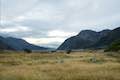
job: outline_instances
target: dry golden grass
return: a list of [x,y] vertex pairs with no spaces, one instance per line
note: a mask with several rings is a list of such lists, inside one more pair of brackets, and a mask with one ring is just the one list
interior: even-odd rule
[[72,52],[71,54],[59,53],[55,53],[51,54],[45,53],[44,54],[40,53],[30,53],[30,54],[19,52],[19,54],[14,52],[10,53],[8,53],[0,54],[0,80],[120,80],[120,54],[116,53],[111,53],[93,52]]

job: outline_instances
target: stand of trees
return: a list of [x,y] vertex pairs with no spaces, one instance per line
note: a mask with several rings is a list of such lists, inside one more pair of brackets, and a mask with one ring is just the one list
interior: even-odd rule
[[105,52],[110,51],[120,51],[120,40],[116,40],[118,41],[114,41],[111,45],[106,48]]

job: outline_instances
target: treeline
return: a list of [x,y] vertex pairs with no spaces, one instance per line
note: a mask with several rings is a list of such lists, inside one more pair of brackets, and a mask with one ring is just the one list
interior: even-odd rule
[[105,49],[105,52],[110,51],[116,51],[116,52],[120,51],[120,40],[116,40],[118,41],[115,41]]

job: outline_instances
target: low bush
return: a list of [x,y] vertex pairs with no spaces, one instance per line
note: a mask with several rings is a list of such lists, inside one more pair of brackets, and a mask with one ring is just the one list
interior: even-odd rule
[[32,50],[28,49],[24,49],[24,52],[28,53],[32,53]]

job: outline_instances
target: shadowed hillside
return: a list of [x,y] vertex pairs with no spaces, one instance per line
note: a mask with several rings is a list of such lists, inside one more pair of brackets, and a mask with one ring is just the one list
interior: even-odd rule
[[11,37],[7,37],[5,38],[0,36],[0,49],[3,50],[22,50],[26,49],[33,50],[47,50],[50,48],[41,47],[31,44],[26,41],[22,39],[15,38]]
[[85,30],[80,32],[78,35],[71,37],[66,40],[59,46],[58,50],[63,50],[78,49],[97,49],[101,48],[103,49],[109,45],[116,40],[120,39],[120,27],[117,28],[113,30],[105,30],[98,32],[93,31],[89,30]]

